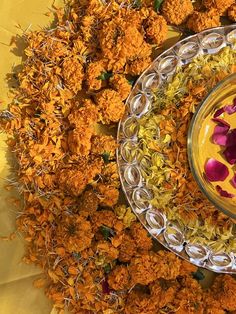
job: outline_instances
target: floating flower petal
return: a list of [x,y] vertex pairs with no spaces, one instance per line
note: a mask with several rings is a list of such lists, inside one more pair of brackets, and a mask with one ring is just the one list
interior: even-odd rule
[[230,129],[230,124],[228,123],[224,120],[220,118],[214,118],[211,120],[215,122],[219,124],[218,125],[223,127],[224,126],[225,126],[225,130],[227,126],[228,130]]
[[220,133],[215,133],[214,135],[213,133],[212,139],[214,143],[222,146],[226,146],[227,145],[227,141],[228,139],[227,135]]
[[227,139],[226,144],[227,147],[232,146],[236,146],[236,129],[232,129],[227,135]]
[[216,118],[225,112],[224,108],[223,107],[219,109],[215,112],[215,113],[213,117]]
[[235,146],[231,146],[227,147],[223,153],[227,161],[232,165],[236,163],[236,144]]
[[223,181],[226,179],[229,174],[229,170],[228,170],[227,166],[213,158],[211,158],[206,162],[205,167],[205,173],[207,178],[210,182]]
[[230,115],[234,113],[236,113],[236,98],[234,98],[233,103],[234,104],[223,106],[225,107],[222,107],[216,111],[213,117],[216,118],[225,112]]
[[235,189],[236,187],[236,172],[231,180],[231,183]]
[[222,187],[221,188],[218,184],[216,187],[217,192],[223,197],[231,198],[235,197],[235,195],[227,192],[228,191],[223,190]]
[[236,98],[234,98],[233,103],[232,105],[228,105],[224,107],[224,111],[228,113],[230,115],[234,113],[236,113]]
[[214,143],[222,146],[226,146],[227,144],[227,134],[230,128],[230,125],[225,121],[219,118],[213,118],[212,120],[217,123],[217,125],[214,130],[213,137],[212,135],[212,139]]

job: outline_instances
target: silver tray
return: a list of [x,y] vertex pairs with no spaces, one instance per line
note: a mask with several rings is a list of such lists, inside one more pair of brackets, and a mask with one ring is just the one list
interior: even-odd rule
[[[161,87],[164,82],[170,81],[175,73],[177,68],[184,66],[192,61],[196,56],[207,54],[216,54],[224,47],[228,46],[235,51],[236,47],[236,25],[231,25],[207,30],[179,41],[178,43],[158,56],[139,78],[135,84],[126,102],[126,112],[119,124],[118,131],[118,139],[119,147],[117,151],[117,159],[122,187],[128,201],[133,211],[149,233],[165,247],[172,251],[181,257],[198,266],[220,273],[229,273],[236,274],[236,252],[215,251],[207,245],[192,241],[187,240],[185,234],[188,227],[180,228],[177,222],[169,221],[166,216],[157,208],[153,208],[150,202],[153,197],[152,191],[146,186],[145,180],[141,173],[140,169],[141,165],[135,155],[135,148],[138,144],[139,140],[137,136],[140,118],[149,112],[152,107],[152,103],[151,88]],[[129,154],[129,159],[126,153],[128,148]]]

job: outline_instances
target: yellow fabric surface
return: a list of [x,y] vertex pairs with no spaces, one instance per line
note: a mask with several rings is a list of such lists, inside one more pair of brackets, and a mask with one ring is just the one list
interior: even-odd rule
[[[51,313],[52,306],[47,298],[46,298],[42,289],[33,288],[32,284],[41,270],[37,267],[24,264],[21,260],[24,252],[24,241],[19,234],[13,241],[0,241],[0,314],[47,314]],[[13,35],[22,35],[28,28],[33,30],[50,25],[52,18],[45,15],[51,7],[53,2],[52,0],[0,0],[0,7],[0,102],[0,106],[8,103],[10,99],[9,87],[14,86],[14,80],[9,79],[8,73],[11,73],[13,68],[21,63],[24,45],[20,41],[20,46],[18,50],[11,44]],[[15,218],[20,209],[19,205],[13,206],[13,198],[17,196],[14,190],[8,192],[5,187],[11,181],[12,177],[10,170],[12,164],[9,153],[7,153],[4,135],[0,135],[0,233],[0,237],[7,236],[15,230]],[[60,4],[57,1],[56,5]]]

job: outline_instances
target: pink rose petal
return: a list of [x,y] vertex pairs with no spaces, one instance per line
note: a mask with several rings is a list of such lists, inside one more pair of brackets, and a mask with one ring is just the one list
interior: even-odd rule
[[228,191],[223,190],[222,187],[221,188],[218,184],[216,187],[217,192],[223,197],[231,198],[235,197],[235,195],[227,192]]
[[228,127],[229,130],[230,128],[230,124],[228,123],[224,120],[220,118],[212,118],[212,121],[216,122],[219,126],[223,126]]
[[216,118],[225,112],[224,108],[223,107],[219,109],[215,112],[215,113],[213,117]]
[[227,135],[227,139],[226,144],[227,147],[232,146],[236,146],[236,129],[232,129]]
[[227,134],[228,130],[229,132],[230,126],[222,125],[224,124],[220,124],[216,126],[215,125],[214,133]]
[[235,189],[236,187],[236,172],[231,180],[231,183]]
[[233,103],[231,105],[227,105],[218,109],[215,113],[214,112],[213,118],[217,118],[218,117],[225,112],[230,115],[234,113],[236,113],[236,98],[234,98]]
[[227,177],[229,175],[229,171],[226,165],[218,161],[213,158],[210,158],[205,164],[205,173],[208,180],[208,181],[213,182],[220,181],[224,181]]
[[213,133],[212,139],[214,143],[222,146],[226,146],[227,144],[227,139],[228,139],[227,135],[218,133],[214,134]]
[[225,106],[225,112],[229,114],[230,115],[236,112],[236,106],[232,105],[229,105]]
[[224,108],[224,111],[230,115],[236,112],[236,98],[234,98],[233,103],[234,104],[228,105],[227,104]]
[[212,137],[212,141],[216,144],[223,146],[226,146],[227,142],[227,134],[230,128],[230,125],[225,121],[219,118],[214,118],[213,121],[217,123],[217,125],[214,129],[214,131]]
[[212,136],[212,139],[214,143],[219,145],[228,147],[231,146],[236,146],[236,129],[232,129],[230,132],[226,131],[227,126],[216,126],[214,130],[214,132]]
[[231,146],[227,147],[223,153],[223,154],[228,162],[232,165],[236,163],[236,144],[235,146]]

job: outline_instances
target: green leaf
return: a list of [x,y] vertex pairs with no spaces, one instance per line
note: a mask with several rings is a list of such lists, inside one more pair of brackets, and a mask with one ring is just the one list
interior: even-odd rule
[[159,11],[162,3],[164,1],[162,0],[154,0],[154,9],[155,11]]
[[133,86],[138,78],[138,76],[133,76],[135,77],[130,77],[132,78],[128,79],[129,84],[132,86]]
[[196,272],[192,273],[194,279],[198,280],[199,281],[204,279],[205,277],[205,276],[202,271],[198,269]]
[[110,232],[109,228],[108,228],[104,226],[100,227],[100,230],[105,240],[108,240],[110,236]]
[[110,153],[108,152],[104,152],[102,155],[103,160],[106,164],[109,163]]
[[98,80],[102,80],[103,81],[107,80],[111,77],[113,76],[112,72],[102,72],[100,76],[97,77]]
[[140,8],[141,6],[141,0],[135,0],[133,3],[132,7],[135,8]]
[[111,265],[110,264],[106,264],[104,267],[104,270],[105,274],[109,274],[111,270]]
[[73,252],[72,254],[75,259],[78,260],[81,258],[81,254],[76,252]]
[[106,226],[101,226],[100,228],[100,232],[101,232],[105,240],[109,240],[109,239],[112,235],[113,237],[115,233],[114,232],[112,229]]

